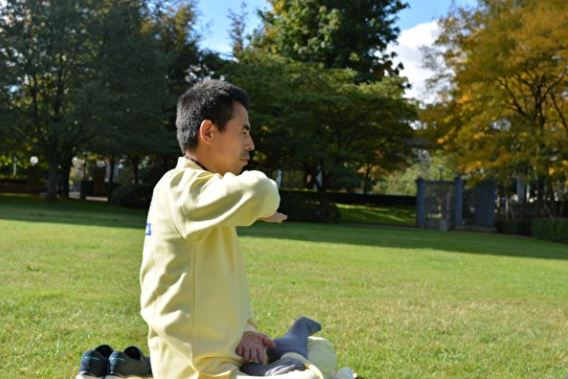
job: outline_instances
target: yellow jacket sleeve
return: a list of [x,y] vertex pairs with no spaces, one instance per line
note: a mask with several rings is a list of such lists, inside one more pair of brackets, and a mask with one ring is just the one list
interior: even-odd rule
[[260,218],[271,216],[277,210],[280,200],[276,183],[260,171],[246,171],[239,175],[228,173],[222,176],[205,171],[189,170],[183,170],[173,174],[169,181],[169,188],[168,192],[171,197],[170,202],[172,206],[172,218],[181,236],[186,239],[193,237],[197,238],[201,237],[213,228],[225,226],[249,226]]
[[258,330],[258,326],[256,322],[256,321],[252,315],[250,315],[248,320],[247,321],[244,332],[257,332]]

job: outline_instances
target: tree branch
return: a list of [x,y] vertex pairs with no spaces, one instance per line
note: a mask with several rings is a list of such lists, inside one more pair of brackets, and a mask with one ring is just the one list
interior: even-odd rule
[[552,102],[555,109],[558,114],[565,131],[568,136],[568,124],[566,119],[564,115],[557,102],[556,97],[552,91],[550,95],[551,96]]
[[509,88],[509,86],[505,80],[498,79],[497,81],[506,91],[510,96],[513,103],[513,109],[526,118],[530,119],[530,117],[528,114],[522,107],[518,101],[516,96],[514,92]]

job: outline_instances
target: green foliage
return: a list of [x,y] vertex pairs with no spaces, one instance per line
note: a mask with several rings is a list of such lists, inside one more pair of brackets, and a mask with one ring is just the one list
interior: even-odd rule
[[327,69],[320,64],[307,64],[272,55],[250,52],[238,62],[228,65],[225,71],[229,80],[248,90],[252,100],[250,111],[258,153],[255,158],[266,171],[271,172],[277,169],[304,171],[310,177],[309,186],[315,185],[323,192],[330,188],[351,188],[353,173],[366,164],[374,164],[386,172],[405,165],[412,153],[407,142],[412,135],[410,124],[415,115],[414,106],[402,97],[401,81],[397,78],[386,78],[382,81],[369,84],[353,84],[356,73],[350,70]]
[[115,2],[102,13],[98,26],[100,48],[96,50],[98,66],[96,81],[100,89],[87,100],[87,104],[80,104],[82,109],[87,109],[89,115],[97,114],[98,122],[107,127],[99,128],[99,135],[87,146],[88,150],[107,156],[116,156],[122,154],[145,154],[162,151],[168,146],[167,141],[174,138],[161,125],[163,117],[162,110],[165,106],[175,102],[175,97],[168,92],[168,83],[164,76],[170,60],[161,50],[155,38],[156,28],[151,27],[143,6],[130,2]]
[[94,42],[91,38],[95,19],[81,9],[85,6],[81,1],[58,2],[48,5],[38,1],[22,2],[11,0],[0,8],[0,60],[2,73],[0,87],[9,90],[4,93],[8,110],[13,121],[6,125],[13,142],[31,144],[35,151],[51,162],[60,163],[62,150],[68,150],[75,146],[80,138],[88,138],[86,128],[68,116],[75,110],[75,105],[71,99],[83,82],[80,72],[93,72],[92,49]]
[[533,220],[531,225],[532,231],[533,236],[540,239],[567,244],[568,244],[568,219],[556,218],[550,219],[541,218]]
[[229,36],[231,40],[233,57],[237,58],[241,57],[245,49],[246,45],[246,38],[245,34],[247,14],[246,9],[246,4],[242,1],[241,6],[240,14],[232,10],[229,10],[229,18],[231,22],[231,27],[229,31]]
[[85,149],[110,154],[148,151],[151,146],[161,146],[160,130],[155,128],[163,102],[168,100],[165,74],[165,58],[154,41],[152,30],[143,30],[146,17],[144,2],[122,2],[79,0],[50,2],[9,0],[0,9],[0,57],[1,66],[0,88],[9,88],[7,95],[9,112],[12,116],[9,133],[13,141],[30,147],[31,151],[49,164],[48,198],[55,199],[59,166],[64,176],[68,176],[71,158]]
[[382,175],[378,180],[376,185],[373,188],[373,192],[382,194],[415,196],[417,188],[416,184],[416,180],[420,177],[426,180],[453,180],[458,172],[452,157],[445,155],[440,151],[429,153],[425,151],[420,151],[417,155],[417,160],[410,166],[401,170],[398,170],[386,175]]
[[[200,51],[198,45],[199,35],[196,30],[197,18],[197,3],[192,0],[175,2],[175,7],[171,2],[157,3],[148,27],[158,35],[158,42],[162,51],[166,53],[170,59],[167,69],[167,74],[169,89],[174,96],[173,103],[167,108],[175,113],[175,99],[186,90],[190,82],[209,74],[207,67],[203,67],[207,60],[211,60],[210,54]],[[171,122],[171,114],[167,122]]]
[[384,53],[389,43],[396,41],[399,30],[394,25],[396,14],[408,5],[399,0],[364,0],[355,2],[334,0],[270,0],[271,9],[259,12],[263,23],[262,29],[258,31],[252,45],[267,52],[274,53],[302,62],[319,62],[330,68],[350,68],[357,72],[357,80],[374,81],[379,80],[388,75],[397,75],[400,67],[395,67],[393,63],[394,54],[388,55]]

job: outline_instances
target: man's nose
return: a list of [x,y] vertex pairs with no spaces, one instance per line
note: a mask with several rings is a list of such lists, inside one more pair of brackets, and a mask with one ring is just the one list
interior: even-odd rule
[[248,151],[253,151],[255,148],[255,146],[252,138],[249,134],[249,140],[247,141],[247,145],[246,147]]

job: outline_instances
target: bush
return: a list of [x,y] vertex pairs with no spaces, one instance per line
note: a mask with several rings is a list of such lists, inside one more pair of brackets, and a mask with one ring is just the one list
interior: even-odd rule
[[549,219],[540,218],[532,220],[532,229],[533,235],[537,238],[550,241],[568,244],[568,219],[564,218],[557,218]]
[[313,199],[306,195],[299,193],[285,192],[281,192],[281,201],[279,210],[287,215],[289,220],[294,221],[322,222],[331,223],[338,223],[340,219],[340,214],[337,206],[333,203],[328,202],[327,204],[322,206],[319,201]]
[[[416,196],[381,195],[377,194],[365,194],[346,192],[327,191],[326,194],[327,198],[333,202],[343,204],[358,205],[387,206],[416,206]],[[315,191],[311,191],[287,189],[280,189],[280,194],[298,194],[303,195],[314,201],[319,200],[319,194]]]
[[152,197],[153,186],[145,184],[133,184],[129,185],[123,185],[114,190],[112,194],[111,203],[116,205],[129,207],[144,208],[148,208]]

